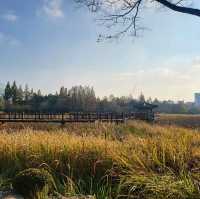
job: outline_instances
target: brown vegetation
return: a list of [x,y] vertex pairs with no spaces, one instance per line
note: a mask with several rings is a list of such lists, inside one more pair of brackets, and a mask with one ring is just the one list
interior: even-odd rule
[[195,115],[189,114],[161,114],[157,115],[157,121],[155,121],[159,124],[171,125],[175,125],[190,128],[200,128],[200,115],[198,114],[193,114]]
[[1,129],[0,140],[0,155],[1,187],[4,187],[8,178],[13,178],[17,172],[21,171],[27,168],[43,168],[48,170],[53,176],[56,186],[56,191],[65,195],[84,194],[96,195],[97,198],[135,198],[172,199],[199,198],[199,190],[200,178],[199,174],[200,162],[200,135],[197,130],[193,130],[175,127],[168,127],[148,124],[138,121],[118,125],[112,124],[75,124],[67,125],[61,128],[49,125],[47,126],[41,124],[42,130],[35,126],[23,126],[17,128],[13,126],[8,125]]

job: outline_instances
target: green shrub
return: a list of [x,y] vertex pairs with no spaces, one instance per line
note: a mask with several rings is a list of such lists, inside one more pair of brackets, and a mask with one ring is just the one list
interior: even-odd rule
[[47,171],[43,169],[29,168],[18,173],[13,180],[13,187],[16,192],[22,195],[26,198],[34,198],[34,199],[39,197],[39,195],[47,195],[51,189],[52,190],[54,188],[53,185],[53,179],[50,173]]

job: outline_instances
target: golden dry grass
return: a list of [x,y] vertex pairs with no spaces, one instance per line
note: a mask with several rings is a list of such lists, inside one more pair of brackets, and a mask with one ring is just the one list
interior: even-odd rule
[[97,198],[154,198],[159,199],[172,198],[200,198],[199,188],[200,180],[199,170],[200,168],[200,131],[176,127],[152,125],[141,122],[130,122],[130,123],[118,125],[110,124],[75,124],[60,128],[49,127],[41,126],[41,130],[32,126],[23,126],[19,127],[9,126],[2,127],[0,131],[0,170],[3,177],[12,178],[16,172],[20,171],[26,168],[35,168],[42,167],[48,169],[53,175],[57,185],[57,191],[67,194],[74,193],[96,194]]
[[173,125],[177,125],[182,127],[193,128],[200,128],[200,115],[198,114],[166,114],[158,114],[157,117],[157,122],[158,124]]

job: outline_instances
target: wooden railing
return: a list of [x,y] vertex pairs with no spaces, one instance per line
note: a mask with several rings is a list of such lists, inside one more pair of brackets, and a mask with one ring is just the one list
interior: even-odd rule
[[50,122],[54,123],[83,122],[93,122],[97,121],[106,122],[113,122],[120,123],[124,122],[128,119],[136,119],[149,120],[149,116],[146,112],[128,113],[88,113],[76,112],[74,113],[0,113],[0,122]]

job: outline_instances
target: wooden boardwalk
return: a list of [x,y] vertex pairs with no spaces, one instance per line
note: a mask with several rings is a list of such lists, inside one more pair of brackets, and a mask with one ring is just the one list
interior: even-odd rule
[[78,112],[74,113],[45,113],[28,113],[30,114],[24,113],[1,113],[0,116],[0,121],[1,123],[10,122],[20,122],[24,123],[25,122],[29,123],[33,122],[43,123],[41,122],[56,123],[62,123],[62,124],[66,123],[70,123],[81,122],[79,123],[94,122],[98,121],[101,122],[109,122],[122,123],[126,121],[128,119],[137,119],[148,120],[148,116],[149,117],[146,113],[147,112],[139,113],[119,113],[121,114],[113,113],[85,113]]
[[126,118],[124,114],[102,113],[63,113],[57,114],[47,113],[49,114],[43,113],[26,114],[24,113],[2,113],[4,114],[0,114],[0,122],[4,123],[5,122],[38,122],[61,123],[65,123],[82,122],[82,123],[99,121],[104,122],[113,122],[120,123],[124,122]]

